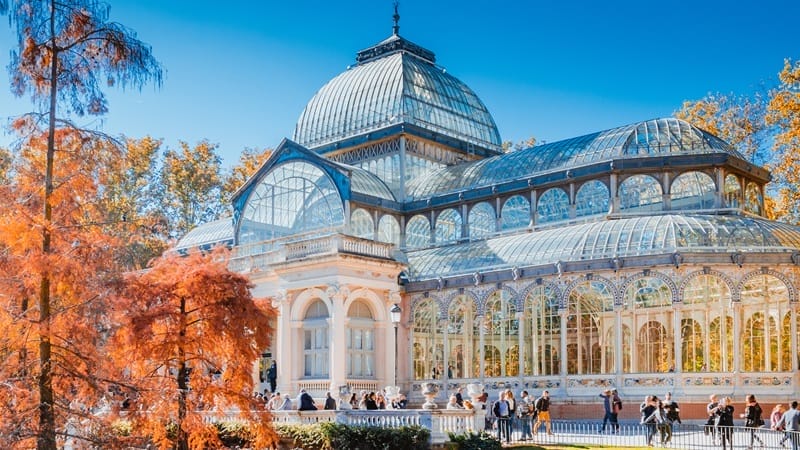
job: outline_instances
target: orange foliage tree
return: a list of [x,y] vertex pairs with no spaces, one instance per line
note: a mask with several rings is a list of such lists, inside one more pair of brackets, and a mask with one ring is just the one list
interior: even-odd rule
[[781,220],[800,225],[800,61],[793,61],[786,59],[782,70],[779,74],[780,86],[774,91],[768,107],[767,121],[778,128],[774,141],[774,149],[776,156],[770,165],[778,188],[776,215]]
[[[9,67],[12,90],[18,96],[29,94],[39,110],[27,115],[25,122],[33,140],[43,129],[44,146],[30,146],[39,152],[31,157],[29,180],[39,183],[28,187],[29,196],[16,196],[18,204],[37,206],[39,214],[29,214],[21,220],[32,227],[27,230],[17,230],[4,237],[14,256],[7,263],[18,270],[16,277],[9,277],[6,297],[15,307],[4,313],[13,326],[14,342],[8,342],[21,361],[14,390],[28,390],[27,395],[9,394],[7,405],[27,420],[29,424],[2,436],[14,445],[31,448],[28,438],[35,439],[38,450],[56,450],[58,437],[87,427],[67,423],[80,407],[65,409],[80,387],[63,385],[61,377],[87,380],[86,375],[92,373],[96,341],[79,333],[82,329],[92,335],[101,325],[89,322],[97,317],[93,311],[81,311],[98,303],[91,301],[104,291],[86,292],[86,288],[95,284],[88,279],[104,277],[97,274],[93,277],[80,276],[87,268],[105,269],[91,265],[78,268],[76,254],[94,246],[69,245],[71,235],[84,233],[81,225],[70,230],[60,219],[79,217],[89,198],[80,189],[72,193],[63,187],[73,178],[57,179],[57,171],[66,168],[63,143],[74,144],[75,139],[58,139],[57,127],[72,127],[71,115],[104,114],[108,108],[101,86],[119,84],[140,87],[149,80],[160,81],[161,71],[148,46],[138,40],[132,32],[117,23],[108,21],[108,5],[96,0],[0,0],[0,14],[8,14],[11,25],[16,28],[17,48],[12,51]],[[76,337],[60,333],[68,328],[72,319]],[[3,415],[1,425],[12,424],[16,420]],[[5,222],[8,231],[14,228],[14,223]],[[78,310],[86,314],[81,317],[71,315]],[[34,406],[19,410],[22,402]],[[30,360],[36,360],[36,367],[30,367]],[[96,236],[102,250],[102,237]],[[85,338],[88,345],[80,343]]]
[[[31,448],[43,444],[43,428],[49,427],[52,449],[60,438],[61,446],[68,441],[75,447],[87,442],[97,446],[108,446],[98,430],[106,429],[104,416],[92,413],[98,410],[107,382],[107,373],[100,349],[110,328],[106,305],[119,281],[114,254],[120,243],[108,233],[96,206],[98,169],[94,162],[99,156],[90,136],[74,130],[58,130],[54,135],[59,151],[59,164],[53,167],[53,185],[49,205],[53,212],[46,220],[41,214],[44,202],[42,187],[46,161],[47,135],[42,133],[29,140],[12,161],[8,182],[0,188],[0,327],[3,331],[0,346],[0,448]],[[46,248],[42,247],[42,232],[48,232],[50,239]],[[43,288],[48,292],[47,303],[40,302]],[[44,425],[40,419],[46,411],[49,423]]]
[[268,346],[271,333],[271,319],[276,312],[268,301],[252,299],[250,291],[251,285],[245,277],[229,270],[226,250],[218,249],[208,254],[194,253],[184,257],[174,253],[163,256],[147,271],[130,275],[126,283],[125,293],[117,305],[119,327],[113,340],[113,359],[118,362],[132,401],[125,413],[135,433],[147,435],[161,448],[195,449],[214,448],[220,445],[215,428],[203,420],[210,416],[234,416],[249,423],[248,429],[255,448],[270,448],[275,438],[263,406],[253,398],[254,381],[253,376],[254,364],[262,350]]

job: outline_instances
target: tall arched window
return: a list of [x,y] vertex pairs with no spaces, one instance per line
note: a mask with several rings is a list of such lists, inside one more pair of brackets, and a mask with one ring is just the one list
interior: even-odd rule
[[[600,330],[607,328],[607,324],[615,322],[616,318],[613,312],[613,293],[604,282],[587,280],[578,284],[569,292],[567,304],[568,313],[566,326],[567,335],[572,342],[567,345],[567,368],[568,374],[592,374],[601,373],[603,368],[595,356],[601,355],[602,351],[596,351],[596,346],[600,344],[601,338]],[[603,345],[614,345],[608,342]]]
[[648,175],[634,175],[624,180],[619,187],[620,207],[622,211],[629,212],[643,212],[658,211],[662,210],[663,194],[661,186],[656,179]]
[[518,375],[518,365],[515,367],[503,358],[508,358],[508,350],[518,345],[518,320],[516,316],[516,308],[509,293],[504,290],[495,291],[488,299],[486,305],[484,342],[486,351],[484,358],[486,377],[495,377],[514,376]]
[[596,180],[592,180],[583,184],[579,189],[576,195],[576,216],[579,217],[589,216],[608,213],[609,209],[609,204],[610,196],[608,187],[600,181]]
[[[681,367],[684,372],[733,372],[733,326],[731,305],[731,293],[727,284],[719,277],[713,274],[703,274],[691,278],[683,288],[683,306],[680,311],[682,324],[682,342]],[[697,330],[693,324],[707,324],[705,331],[701,328],[699,337],[695,334]],[[724,321],[720,321],[720,316],[725,317]],[[696,348],[699,344],[703,348]]]
[[439,214],[436,220],[436,224],[435,239],[437,244],[449,243],[458,241],[462,235],[462,219],[460,214],[454,209],[446,209]]
[[465,378],[478,376],[472,369],[477,361],[479,345],[479,334],[475,333],[476,329],[475,306],[473,300],[465,295],[460,295],[451,302],[448,311],[448,338],[449,348],[448,367],[453,367],[453,378]]
[[329,314],[328,309],[322,300],[317,299],[309,305],[304,316],[303,327],[304,344],[303,348],[304,352],[304,376],[308,378],[324,378],[329,376],[329,335],[328,320]]
[[495,212],[491,205],[485,202],[481,202],[473,206],[469,213],[468,219],[469,225],[469,235],[470,239],[483,239],[495,233],[496,225]]
[[725,206],[728,208],[740,208],[742,204],[742,190],[740,181],[738,177],[732,174],[728,174],[725,178],[724,194],[725,196]]
[[569,198],[566,192],[559,188],[552,188],[543,193],[539,198],[537,202],[537,217],[536,224],[542,224],[566,220],[569,219]]
[[442,377],[444,369],[444,348],[443,331],[439,326],[440,311],[437,302],[432,299],[424,299],[414,308],[413,317],[413,345],[415,352],[413,364],[414,378],[418,380],[427,379],[438,379]]
[[530,223],[530,204],[527,199],[520,195],[515,195],[505,201],[501,210],[502,224],[502,230],[510,230],[524,228],[528,227]]
[[642,277],[629,283],[624,296],[624,303],[627,309],[631,310],[636,324],[646,324],[639,327],[638,339],[635,344],[637,350],[635,371],[640,372],[665,372],[674,368],[674,341],[672,331],[673,310],[672,305],[672,291],[662,279],[655,277]]
[[378,239],[380,242],[391,243],[399,246],[401,235],[399,223],[395,217],[387,214],[382,216],[380,219],[378,229]]
[[784,359],[779,349],[781,338],[782,327],[779,328],[776,319],[781,317],[783,312],[789,309],[788,287],[779,279],[769,274],[762,274],[749,278],[743,285],[741,295],[741,361],[742,366],[740,370],[747,372],[769,372],[791,370],[791,359]]
[[332,228],[344,224],[344,213],[343,204],[336,187],[330,177],[318,167],[305,162],[294,161],[277,166],[267,173],[250,194],[245,203],[238,233],[238,243],[243,244],[255,243],[318,229]]
[[561,344],[560,320],[558,299],[555,290],[548,286],[536,286],[526,297],[524,305],[524,367],[524,375],[559,375],[560,365],[559,353]]
[[373,378],[375,374],[375,362],[374,358],[375,342],[374,320],[373,315],[365,300],[357,300],[351,304],[348,311],[349,325],[346,329],[347,349],[347,361],[348,377],[357,378]]
[[414,215],[409,221],[406,226],[406,247],[411,248],[418,248],[430,246],[430,224],[427,218],[421,215]]
[[374,235],[374,223],[372,218],[366,210],[359,208],[351,212],[350,225],[350,233],[351,235],[367,239],[373,239]]
[[714,207],[715,202],[716,186],[713,180],[707,173],[693,171],[681,174],[673,180],[670,191],[671,205],[671,210],[685,210],[710,209]]

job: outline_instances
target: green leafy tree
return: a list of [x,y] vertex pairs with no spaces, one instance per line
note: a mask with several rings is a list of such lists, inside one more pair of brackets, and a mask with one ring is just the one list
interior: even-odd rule
[[[27,332],[35,336],[39,346],[26,349],[37,356],[38,366],[34,374],[35,386],[31,391],[37,406],[27,419],[36,425],[28,428],[35,437],[37,449],[55,449],[57,445],[57,405],[65,398],[58,398],[54,385],[54,370],[62,362],[55,359],[60,353],[54,353],[54,345],[68,347],[71,340],[59,341],[63,337],[55,335],[54,296],[65,286],[54,283],[54,274],[60,273],[59,260],[64,250],[58,245],[63,229],[54,224],[54,214],[64,216],[53,207],[63,205],[58,196],[55,172],[60,143],[71,139],[57,140],[56,131],[59,126],[72,127],[71,117],[87,114],[98,115],[107,111],[107,102],[100,86],[118,84],[139,88],[150,80],[161,81],[161,68],[152,55],[149,46],[138,40],[133,32],[119,24],[108,20],[108,5],[92,0],[0,0],[0,14],[8,14],[12,27],[16,30],[17,46],[12,50],[9,67],[12,91],[19,96],[29,94],[38,109],[16,123],[19,129],[31,130],[33,138],[42,131],[47,144],[41,147],[40,164],[30,166],[40,171],[41,191],[31,192],[42,211],[35,230],[39,235],[38,263],[28,267],[30,274],[39,279],[36,306],[38,317],[30,322]],[[20,314],[28,314],[27,296],[23,296]],[[31,151],[40,151],[40,146],[31,146]],[[90,368],[77,366],[72,370],[84,370]],[[69,142],[76,148],[82,148],[77,143]],[[59,394],[67,397],[68,391]]]
[[169,226],[169,237],[179,238],[198,225],[217,219],[227,210],[227,206],[223,201],[223,180],[221,172],[221,159],[217,153],[217,146],[204,140],[192,147],[186,142],[180,142],[180,151],[167,150],[164,155],[161,177],[164,191],[161,204]]

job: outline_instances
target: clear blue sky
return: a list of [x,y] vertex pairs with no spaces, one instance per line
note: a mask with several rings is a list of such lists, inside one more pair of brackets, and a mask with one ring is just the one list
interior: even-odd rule
[[[436,53],[438,63],[477,92],[494,116],[503,140],[519,141],[533,135],[540,140],[553,141],[642,120],[671,115],[686,99],[697,99],[709,92],[753,93],[763,84],[774,85],[785,58],[800,59],[800,0],[729,1],[503,1],[403,0],[400,5],[400,34]],[[150,45],[167,72],[162,88],[145,87],[142,92],[109,90],[110,113],[102,119],[82,119],[80,123],[101,127],[106,133],[163,138],[167,147],[175,148],[179,140],[194,143],[204,138],[218,144],[226,165],[235,164],[243,147],[273,147],[293,133],[295,123],[306,103],[322,85],[354,62],[356,52],[391,35],[392,0],[310,1],[111,0],[111,18],[131,28]],[[5,69],[0,75],[0,121],[31,109],[27,99],[12,98]],[[0,65],[5,68],[15,40],[5,18],[0,19]],[[12,138],[0,133],[0,146],[8,146]]]

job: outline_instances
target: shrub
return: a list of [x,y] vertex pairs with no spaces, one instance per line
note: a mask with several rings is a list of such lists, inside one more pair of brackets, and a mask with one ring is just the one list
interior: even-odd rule
[[301,448],[305,450],[329,450],[331,447],[326,436],[323,432],[320,424],[312,424],[310,425],[276,425],[275,430],[282,439],[291,440],[293,446]]
[[371,450],[375,449],[390,450],[426,450],[429,446],[430,431],[425,428],[416,426],[396,428],[356,427],[332,423],[323,423],[321,428],[331,448],[338,450]]
[[470,432],[465,434],[449,434],[450,441],[456,444],[458,450],[500,450],[502,446],[501,442],[493,436],[485,432],[476,433]]

